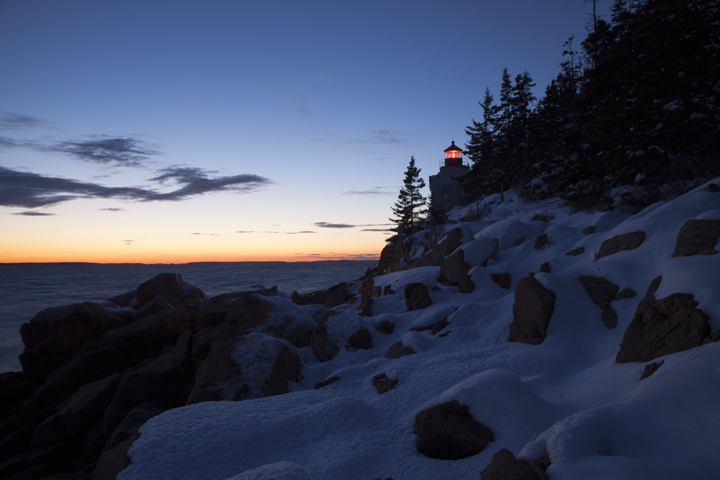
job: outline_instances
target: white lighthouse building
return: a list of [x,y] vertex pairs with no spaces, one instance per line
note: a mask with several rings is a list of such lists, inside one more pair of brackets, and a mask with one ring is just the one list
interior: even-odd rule
[[463,154],[461,149],[455,145],[453,140],[451,146],[444,150],[444,159],[438,174],[429,177],[429,183],[431,195],[431,206],[436,209],[440,209],[445,212],[449,212],[453,207],[463,205],[463,190],[460,179],[463,175],[469,171],[469,167],[463,163]]

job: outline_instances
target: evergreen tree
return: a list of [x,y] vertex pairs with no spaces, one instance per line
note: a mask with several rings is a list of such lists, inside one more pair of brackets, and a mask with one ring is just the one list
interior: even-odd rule
[[426,203],[425,197],[421,194],[420,190],[425,187],[425,182],[420,176],[420,169],[415,166],[415,160],[412,156],[407,169],[405,172],[404,185],[399,194],[397,201],[392,209],[392,213],[397,217],[389,219],[398,225],[394,229],[401,238],[414,233],[423,213],[425,213],[423,208]]

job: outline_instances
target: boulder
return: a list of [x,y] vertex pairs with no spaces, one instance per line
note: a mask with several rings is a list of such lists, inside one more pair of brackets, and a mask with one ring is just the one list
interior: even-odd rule
[[399,379],[390,379],[385,372],[374,376],[372,380],[377,392],[381,395],[391,390],[399,381]]
[[589,226],[582,230],[582,233],[588,235],[592,234],[596,232],[596,227],[594,226]]
[[642,380],[652,375],[656,371],[664,364],[664,360],[663,359],[660,363],[656,362],[652,362],[646,365],[640,380]]
[[491,273],[491,279],[503,289],[510,289],[511,285],[512,285],[511,274],[507,273]]
[[601,277],[587,276],[580,276],[579,280],[582,285],[590,297],[596,305],[603,309],[607,308],[609,306],[610,302],[614,300],[619,289],[619,286]]
[[137,287],[136,298],[139,304],[143,305],[161,295],[166,301],[172,305],[178,305],[184,303],[193,303],[195,300],[204,298],[204,294],[199,288],[184,281],[180,274],[170,273],[161,273]]
[[534,247],[537,250],[541,249],[547,245],[549,241],[549,238],[547,234],[543,233],[537,237],[535,242]]
[[551,270],[549,262],[544,262],[541,266],[539,270],[539,273],[551,273]]
[[542,343],[546,335],[548,325],[554,309],[555,295],[544,287],[533,277],[524,277],[517,283],[515,294],[515,301],[513,307],[513,321],[510,326],[509,341],[528,343],[534,345]]
[[328,377],[325,381],[319,382],[314,385],[314,389],[320,389],[332,384],[336,382],[341,379],[337,376],[330,376],[332,377]]
[[465,263],[463,250],[458,250],[444,261],[440,267],[440,272],[438,280],[441,283],[448,286],[456,286],[461,277],[468,274],[470,266]]
[[474,292],[475,286],[471,279],[469,274],[461,277],[458,281],[458,293],[468,294]]
[[138,311],[133,314],[133,320],[135,320],[172,307],[172,305],[165,300],[163,296],[159,295],[152,300],[143,305]]
[[702,345],[704,340],[711,334],[707,315],[698,308],[691,294],[676,293],[662,299],[648,303],[639,307],[625,333],[616,359],[617,363],[638,362],[646,362],[661,356],[686,350]]
[[618,320],[617,314],[614,309],[608,306],[602,311],[601,317],[604,323],[607,327],[611,329],[617,327],[617,318]]
[[392,288],[390,284],[387,284],[383,289],[382,295],[383,297],[397,293],[392,289]]
[[710,183],[702,190],[704,191],[714,193],[720,192],[720,186],[714,183]]
[[109,438],[118,425],[135,406],[144,403],[148,403],[161,410],[165,410],[185,405],[187,393],[186,389],[193,376],[190,367],[190,346],[192,334],[191,330],[186,330],[180,336],[175,346],[148,364],[123,374],[118,390],[105,412],[103,420],[104,437]]
[[575,249],[573,249],[565,253],[566,256],[577,256],[585,252],[585,248],[582,246]]
[[406,346],[400,341],[391,345],[388,349],[384,355],[384,358],[391,359],[395,359],[399,358],[416,353],[411,347]]
[[526,462],[522,460],[517,459],[510,450],[504,448],[494,454],[490,463],[481,473],[481,480],[548,480],[548,476],[546,470],[550,464],[550,460],[547,452],[543,452],[543,460]]
[[114,448],[138,432],[139,428],[147,422],[151,418],[161,413],[162,410],[148,403],[143,403],[134,407],[122,420],[108,437],[107,442],[103,451],[104,452]]
[[612,255],[621,251],[637,249],[644,241],[646,236],[645,232],[637,231],[619,235],[603,241],[596,257],[596,261],[607,256]]
[[432,266],[440,266],[445,260],[445,256],[437,250],[433,249],[428,252],[418,259],[412,262],[408,268],[409,269]]
[[419,452],[430,458],[456,460],[480,453],[487,445],[494,441],[494,435],[490,429],[474,420],[469,413],[467,406],[462,405],[457,401],[452,401],[431,407],[417,414],[415,422],[416,446]]
[[428,289],[426,285],[422,283],[410,283],[405,286],[404,291],[404,297],[408,311],[420,310],[432,305],[432,301]]
[[677,236],[675,249],[673,253],[673,257],[699,255],[713,255],[719,253],[714,248],[720,238],[720,220],[688,220],[681,228]]
[[634,297],[637,295],[635,291],[631,289],[627,288],[624,289],[615,295],[615,301]]
[[348,338],[347,346],[352,350],[357,350],[361,349],[366,350],[373,348],[373,338],[371,333],[366,329],[362,328]]
[[462,244],[463,234],[463,228],[457,227],[449,232],[442,240],[438,246],[440,253],[446,256],[451,254]]
[[31,320],[20,327],[20,332],[25,348],[19,359],[25,373],[30,379],[42,382],[54,371],[66,362],[87,342],[97,338],[106,332],[129,324],[130,318],[107,310],[99,304],[90,302],[83,303],[60,307],[53,307],[41,311]]
[[23,372],[6,372],[0,374],[0,424],[19,410],[21,405],[29,398],[32,393],[32,389],[28,388],[30,383],[25,380]]
[[340,347],[333,342],[328,333],[327,326],[327,322],[338,313],[331,311],[319,322],[312,338],[310,346],[318,359],[322,362],[325,362],[333,359],[340,352]]
[[395,324],[391,322],[386,320],[377,324],[374,326],[376,331],[383,334],[390,334],[394,331],[395,325]]

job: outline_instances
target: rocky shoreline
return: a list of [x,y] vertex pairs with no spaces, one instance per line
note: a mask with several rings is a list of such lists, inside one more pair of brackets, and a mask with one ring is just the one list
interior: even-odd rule
[[[466,224],[448,225],[432,246],[419,248],[417,239],[384,249],[378,264],[356,282],[339,284],[325,291],[289,295],[264,287],[209,297],[174,273],[163,273],[102,304],[88,302],[43,310],[20,329],[25,348],[20,357],[23,371],[0,374],[0,477],[10,479],[112,479],[131,463],[127,453],[143,424],[163,411],[187,405],[222,400],[239,401],[286,394],[301,381],[305,365],[299,351],[312,352],[314,362],[330,362],[341,352],[373,350],[381,337],[398,338],[378,356],[392,360],[417,353],[402,341],[407,333],[440,338],[450,334],[454,308],[440,318],[398,331],[395,323],[376,313],[376,303],[402,296],[402,309],[409,314],[430,309],[438,295],[472,295],[483,281],[513,296],[512,321],[506,328],[507,342],[541,345],[549,335],[563,293],[544,280],[556,266],[582,255],[577,245],[522,278],[489,267],[502,251],[522,247],[531,253],[547,247],[549,229],[537,222],[507,226],[501,235],[471,236]],[[708,317],[691,294],[681,290],[656,298],[664,277],[659,275],[647,285],[625,288],[606,278],[578,270],[574,281],[598,308],[596,320],[612,331],[619,325],[616,307],[645,291],[625,329],[615,363],[646,362],[644,380],[663,365],[653,360],[720,340],[720,330],[712,332]],[[461,459],[480,453],[498,434],[474,419],[467,406],[452,399],[415,413],[416,450],[431,459]],[[499,449],[481,475],[484,480],[507,478],[546,478],[553,454],[547,447],[538,451],[535,460],[519,459],[508,448]],[[720,236],[720,220],[689,218],[674,235],[673,258],[718,254],[714,249]],[[646,232],[632,230],[603,239],[590,263],[637,251],[646,240]],[[379,396],[395,389],[399,379],[381,372],[371,378]],[[340,378],[330,375],[313,386],[324,390]],[[431,272],[437,281],[417,281],[412,272]],[[596,232],[589,227],[582,231],[586,237]],[[395,274],[396,281],[380,281]],[[719,195],[709,186],[707,195]]]

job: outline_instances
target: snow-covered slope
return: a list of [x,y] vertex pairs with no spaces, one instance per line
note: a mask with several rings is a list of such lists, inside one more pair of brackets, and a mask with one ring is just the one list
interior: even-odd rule
[[[537,459],[547,450],[553,464],[546,470],[550,479],[720,479],[720,341],[655,359],[665,363],[650,377],[640,380],[647,362],[616,363],[615,358],[624,334],[653,278],[663,276],[655,297],[661,299],[674,293],[689,293],[708,316],[712,334],[720,328],[720,255],[672,256],[680,227],[689,219],[720,219],[720,193],[704,191],[702,186],[673,201],[653,205],[638,214],[573,212],[556,200],[527,204],[511,193],[486,198],[480,207],[486,214],[485,218],[446,227],[463,227],[464,248],[475,290],[467,295],[437,282],[440,267],[421,267],[376,277],[373,284],[399,293],[374,298],[372,317],[357,315],[358,302],[337,307],[327,333],[343,339],[364,325],[373,335],[373,349],[352,351],[344,347],[332,361],[320,362],[309,346],[299,350],[304,378],[285,395],[237,402],[207,402],[170,410],[150,420],[129,452],[132,462],[119,479],[182,479],[275,478],[324,480],[392,478],[396,480],[477,479],[496,452],[506,447],[523,460]],[[493,430],[495,439],[482,453],[458,460],[431,459],[416,451],[415,415],[424,409],[451,400],[467,405],[473,418]],[[517,282],[531,274],[557,297],[545,340],[539,345],[508,342]],[[584,275],[604,278],[638,295],[611,302],[618,319],[615,329],[605,326],[601,311],[577,279]],[[604,240],[639,230],[647,236],[638,248],[595,259]],[[402,292],[405,285],[418,282],[428,285],[433,305],[408,313]],[[373,385],[372,377],[383,373],[399,383],[381,396]],[[400,341],[417,353],[393,359],[383,357],[390,346]],[[491,279],[491,273],[510,273],[512,286],[505,290]],[[487,239],[497,239],[498,252],[484,263]],[[410,328],[436,324],[446,318],[448,325],[440,332]],[[333,375],[340,380],[317,390],[313,386]],[[375,327],[388,322],[395,325],[391,334],[381,333]],[[546,233],[549,243],[536,250],[536,237]],[[552,273],[538,273],[546,261]],[[306,307],[317,319],[319,306]],[[456,219],[469,212],[454,212]],[[595,233],[583,233],[590,225]]]

